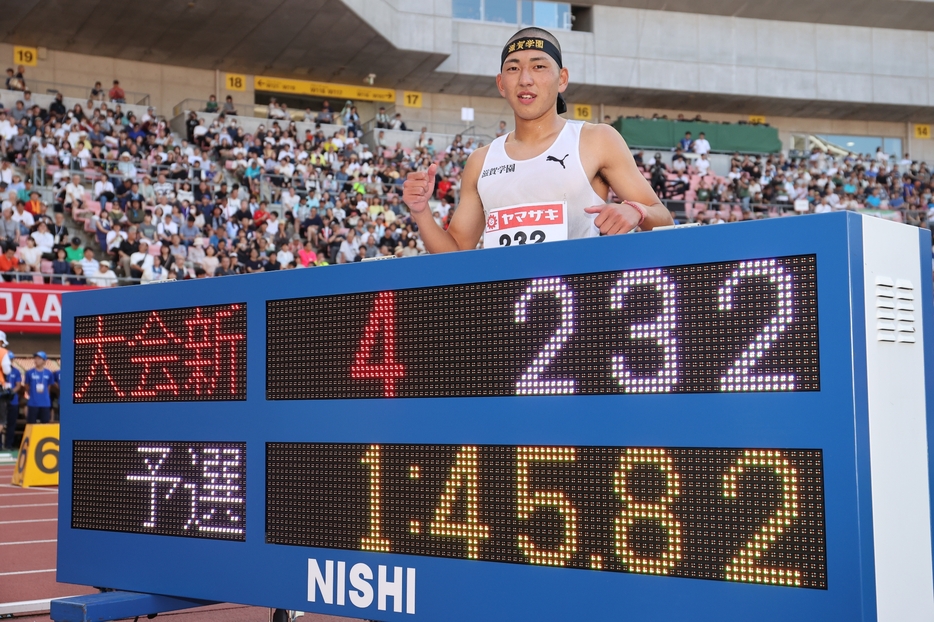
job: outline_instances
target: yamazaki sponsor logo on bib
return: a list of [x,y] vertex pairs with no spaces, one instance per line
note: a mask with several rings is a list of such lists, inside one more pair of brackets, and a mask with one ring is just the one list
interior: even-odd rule
[[484,247],[504,246],[530,244],[568,239],[567,208],[564,202],[518,205],[489,210],[484,237]]
[[550,204],[507,208],[490,212],[487,221],[487,231],[491,232],[514,228],[525,227],[532,225],[564,225],[564,206],[560,203]]

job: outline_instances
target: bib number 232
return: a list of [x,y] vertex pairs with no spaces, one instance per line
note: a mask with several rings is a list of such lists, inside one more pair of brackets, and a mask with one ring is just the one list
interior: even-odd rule
[[540,230],[534,230],[529,233],[520,230],[511,234],[507,233],[503,233],[499,238],[499,246],[505,246],[531,244],[541,243],[546,241],[546,234]]

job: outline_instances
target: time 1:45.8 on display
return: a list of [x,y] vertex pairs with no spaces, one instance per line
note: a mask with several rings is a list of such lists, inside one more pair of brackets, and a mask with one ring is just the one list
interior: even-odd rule
[[267,448],[267,542],[294,545],[697,578],[797,587],[827,588],[821,451],[815,450],[633,447],[610,447],[268,443]]

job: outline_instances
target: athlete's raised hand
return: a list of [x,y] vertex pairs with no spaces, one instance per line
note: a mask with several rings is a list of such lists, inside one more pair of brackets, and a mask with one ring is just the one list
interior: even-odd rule
[[643,219],[645,206],[641,206],[643,210],[642,212],[627,202],[620,204],[606,204],[583,208],[587,214],[597,214],[593,224],[600,230],[602,235],[611,235],[629,232],[639,226]]
[[427,171],[419,171],[408,173],[406,180],[403,185],[403,200],[412,213],[420,213],[428,209],[428,201],[432,197],[435,184],[435,177],[437,169],[437,164],[431,164]]

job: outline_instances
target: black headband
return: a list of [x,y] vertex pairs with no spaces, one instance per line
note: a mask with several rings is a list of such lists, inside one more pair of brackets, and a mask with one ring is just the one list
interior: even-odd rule
[[[535,37],[528,37],[515,40],[504,46],[501,56],[501,67],[503,66],[508,56],[514,52],[528,50],[541,50],[552,58],[557,64],[559,68],[563,68],[563,65],[560,50],[550,41],[546,39]],[[564,114],[567,110],[567,106],[562,94],[558,93],[556,106],[558,114]]]
[[508,56],[514,52],[526,50],[540,50],[544,52],[554,59],[560,69],[563,67],[561,53],[553,43],[546,39],[534,37],[528,37],[515,40],[504,46],[501,57],[501,68]]

